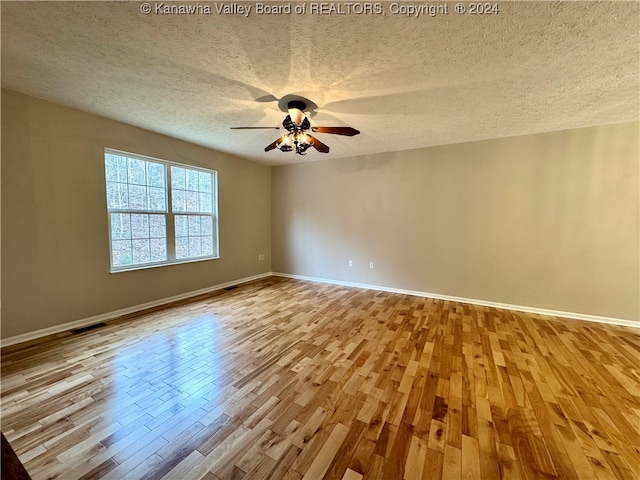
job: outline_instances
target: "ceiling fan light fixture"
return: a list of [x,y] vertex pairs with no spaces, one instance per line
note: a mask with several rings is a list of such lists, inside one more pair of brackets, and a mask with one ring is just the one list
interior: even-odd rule
[[300,143],[296,143],[296,153],[300,155],[305,155],[307,150],[311,147],[311,144],[307,143],[302,143],[298,142]]
[[306,154],[306,151],[312,146],[305,132],[298,130],[296,130],[282,137],[282,141],[277,147],[282,151],[286,151],[286,152],[294,150],[296,154],[302,155]]
[[293,150],[293,137],[292,139],[293,134],[289,133],[291,134],[287,134],[282,137],[280,142],[276,144],[277,148],[284,152],[288,152]]

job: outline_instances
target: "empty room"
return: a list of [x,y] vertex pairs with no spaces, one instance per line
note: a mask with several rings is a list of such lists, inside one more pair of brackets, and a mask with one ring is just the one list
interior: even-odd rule
[[2,479],[353,480],[640,479],[640,2],[574,2],[189,2],[1,1],[1,227],[0,234]]

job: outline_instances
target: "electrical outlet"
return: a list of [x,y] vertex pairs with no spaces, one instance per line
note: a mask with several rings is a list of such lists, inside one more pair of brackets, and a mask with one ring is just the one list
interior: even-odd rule
[[348,266],[351,267],[353,266],[353,261],[351,260],[348,261]]
[[265,260],[265,254],[259,254],[258,256],[258,260],[261,261]]
[[372,269],[374,268],[374,262],[372,261],[370,262],[369,263],[369,268]]

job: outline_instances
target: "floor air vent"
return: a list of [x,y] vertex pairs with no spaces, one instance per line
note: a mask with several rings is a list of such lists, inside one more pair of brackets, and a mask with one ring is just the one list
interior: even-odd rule
[[99,323],[95,324],[80,328],[71,330],[71,333],[75,335],[76,334],[84,333],[85,332],[100,328],[107,325],[104,323]]
[[224,290],[228,290],[227,291],[236,289],[239,287],[236,285],[231,285],[233,286],[225,287]]

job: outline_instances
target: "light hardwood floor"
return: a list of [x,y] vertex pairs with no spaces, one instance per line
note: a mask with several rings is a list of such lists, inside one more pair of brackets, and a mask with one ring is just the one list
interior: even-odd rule
[[112,322],[98,329],[2,350],[2,430],[33,478],[258,479],[499,479],[577,478],[582,479],[631,479],[640,477],[640,330],[534,315],[409,296],[277,278],[270,278],[134,318]]

